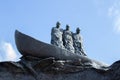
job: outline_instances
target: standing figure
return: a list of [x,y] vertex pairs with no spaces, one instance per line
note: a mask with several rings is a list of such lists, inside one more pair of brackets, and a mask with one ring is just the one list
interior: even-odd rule
[[86,56],[86,55],[83,49],[82,43],[82,39],[80,35],[80,29],[78,27],[76,30],[76,33],[73,34],[73,42],[74,44],[73,45],[75,49],[75,53],[85,56]]
[[51,44],[52,44],[61,48],[64,48],[62,38],[63,31],[64,30],[60,29],[60,23],[58,21],[56,24],[56,27],[53,27],[51,31]]
[[66,30],[63,31],[63,45],[66,47],[64,48],[72,52],[73,54],[75,51],[73,45],[72,32],[71,33],[70,28],[67,24],[66,26]]

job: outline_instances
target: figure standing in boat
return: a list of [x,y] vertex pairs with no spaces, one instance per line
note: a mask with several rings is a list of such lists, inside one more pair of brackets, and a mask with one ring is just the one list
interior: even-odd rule
[[64,30],[60,28],[60,24],[58,21],[56,24],[56,27],[53,27],[51,33],[51,44],[59,47],[63,49],[69,50],[70,52],[78,54],[84,56],[86,56],[85,51],[84,53],[83,46],[82,39],[80,35],[80,29],[78,28],[76,29],[76,33],[72,33],[70,30],[70,26],[68,25],[66,25],[66,29]]
[[73,42],[74,44],[73,45],[75,49],[75,53],[85,56],[86,56],[86,55],[83,49],[83,44],[82,46],[83,42],[82,44],[82,39],[80,35],[80,29],[78,27],[76,30],[76,33],[73,34]]
[[69,25],[66,25],[66,30],[63,31],[63,43],[65,47],[65,49],[66,49],[72,52],[73,54],[75,51],[73,45],[72,32],[71,33]]
[[53,27],[51,31],[51,44],[52,44],[61,48],[64,48],[62,39],[64,38],[62,38],[63,32],[62,28],[61,30],[60,27],[60,23],[58,21],[56,24],[56,27]]

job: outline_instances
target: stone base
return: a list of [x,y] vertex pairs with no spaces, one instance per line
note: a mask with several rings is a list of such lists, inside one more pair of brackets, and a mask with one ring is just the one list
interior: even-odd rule
[[[56,60],[53,58],[42,59],[38,58],[30,57],[25,57],[21,58],[21,61],[17,62],[1,62],[0,65],[0,80],[120,80],[120,61],[118,61],[113,64],[107,68],[105,69],[97,69],[93,67],[90,65],[85,65],[81,63],[79,65],[79,63],[75,61],[71,62],[72,61],[66,61]],[[75,64],[76,63],[78,64]]]

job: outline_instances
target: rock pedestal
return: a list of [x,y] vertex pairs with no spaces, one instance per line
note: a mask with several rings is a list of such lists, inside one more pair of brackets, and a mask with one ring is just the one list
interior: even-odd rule
[[[44,59],[39,58],[35,57],[28,56],[26,57],[22,57],[20,61],[18,62],[1,62],[0,65],[0,80],[120,80],[120,61],[118,61],[113,64],[107,68],[105,69],[96,69],[91,66],[92,65],[88,65],[81,63],[82,64],[78,65],[77,61],[70,61],[56,60],[52,57]],[[74,63],[76,62],[77,64]]]

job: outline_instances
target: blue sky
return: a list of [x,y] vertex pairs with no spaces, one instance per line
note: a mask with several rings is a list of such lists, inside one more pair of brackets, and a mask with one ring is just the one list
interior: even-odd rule
[[120,56],[120,28],[120,1],[118,0],[58,0],[8,0],[0,0],[0,61],[6,61],[11,60],[15,61],[18,60],[21,55],[20,54],[17,50],[16,47],[14,37],[14,32],[16,29],[37,39],[43,41],[47,43],[50,43],[51,35],[50,36],[51,30],[51,28],[54,27],[57,21],[60,21],[61,25],[61,29],[62,27],[64,29],[66,24],[69,24],[71,28],[71,31],[75,32],[75,28],[80,27],[81,29],[81,34],[83,38],[84,48],[87,53],[88,57],[89,57],[96,60],[104,62],[108,64],[111,64],[116,61],[119,60]]

